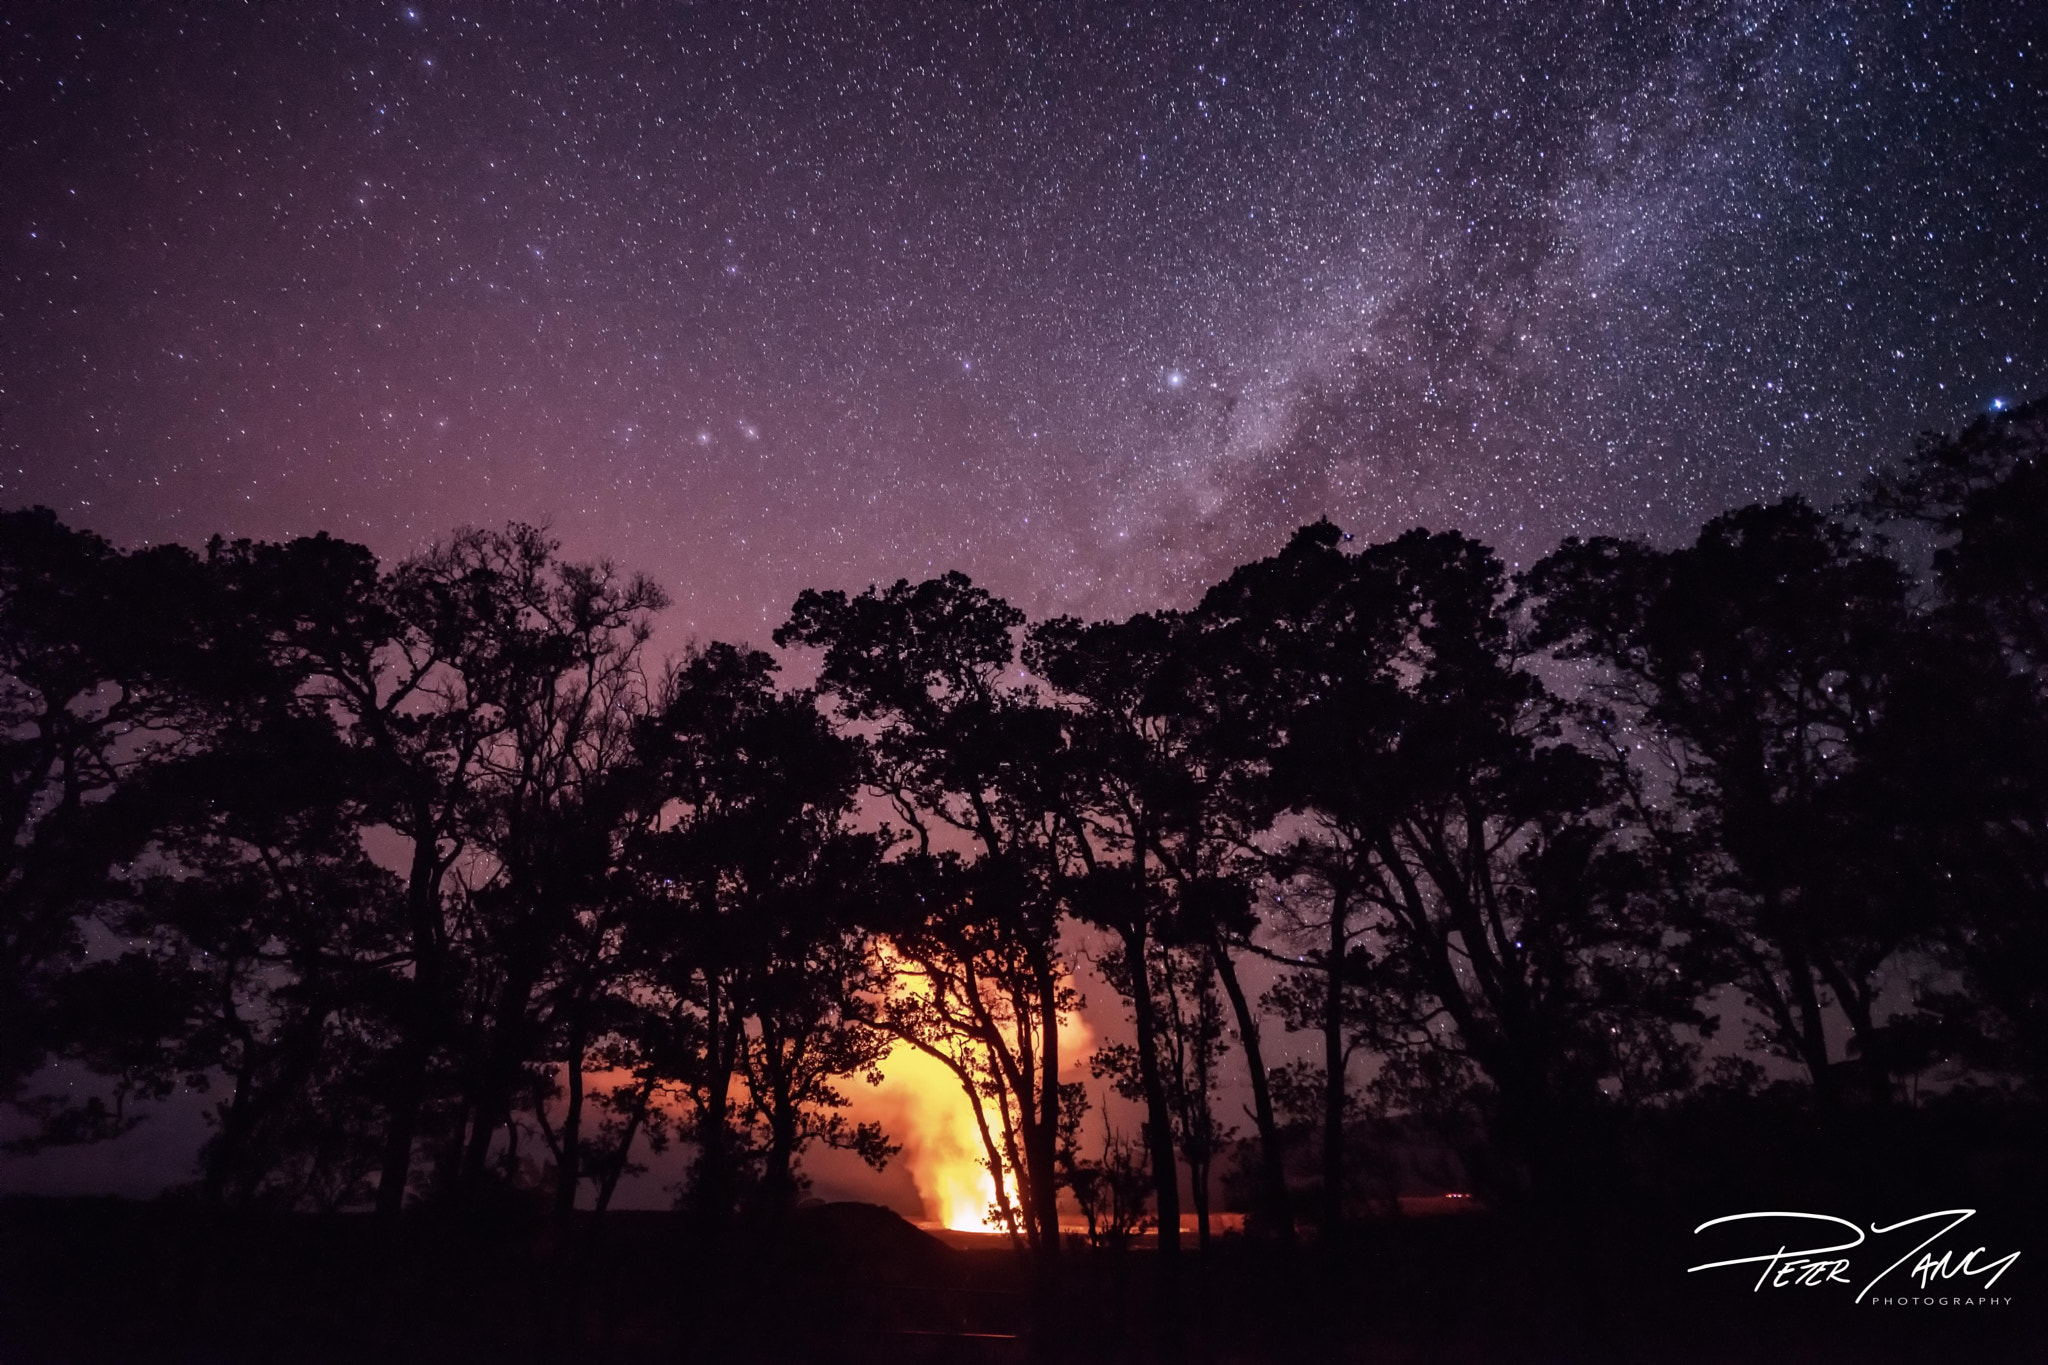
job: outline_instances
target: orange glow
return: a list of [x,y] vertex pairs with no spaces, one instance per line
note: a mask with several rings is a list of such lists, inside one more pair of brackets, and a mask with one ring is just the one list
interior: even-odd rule
[[[926,1217],[949,1229],[996,1233],[1005,1231],[994,1211],[996,1189],[970,1103],[954,1074],[943,1063],[900,1041],[892,1048],[882,1064],[883,1083],[873,1094],[873,1105],[883,1111],[881,1120],[892,1139],[903,1144],[902,1160],[910,1172],[924,1206]],[[1015,1200],[1016,1185],[1006,1174],[1008,1192]]]
[[[996,1186],[971,1104],[956,1074],[944,1064],[908,1043],[896,1042],[881,1064],[882,1084],[873,1089],[861,1085],[852,1095],[859,1118],[879,1120],[892,1141],[903,1144],[900,1156],[919,1194],[926,1219],[950,1230],[1007,1233],[996,1207]],[[1060,1040],[1063,1071],[1071,1079],[1092,1044],[1092,1033],[1077,1013],[1062,1021]],[[997,1142],[1001,1144],[1001,1120],[994,1100],[984,1096],[984,1113]],[[1005,1170],[1004,1181],[1013,1209],[1020,1207],[1016,1173]]]

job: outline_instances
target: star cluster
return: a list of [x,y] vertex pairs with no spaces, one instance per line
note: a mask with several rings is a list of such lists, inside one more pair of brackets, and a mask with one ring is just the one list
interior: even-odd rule
[[1727,505],[1797,490],[1828,501],[1910,440],[2047,386],[2048,36],[2034,6],[1986,3],[1078,5],[820,4],[440,5],[21,7],[0,18],[0,504],[41,503],[124,542],[332,530],[397,555],[464,523],[546,518],[576,554],[609,554],[666,581],[681,632],[763,641],[797,591],[961,567],[1033,610],[1105,614],[1175,602],[1320,514],[1365,537],[1421,524],[1470,530],[1523,564],[1570,532],[1677,534]]

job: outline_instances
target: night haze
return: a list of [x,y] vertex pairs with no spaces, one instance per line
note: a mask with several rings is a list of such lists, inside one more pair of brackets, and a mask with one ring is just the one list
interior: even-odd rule
[[[29,3],[0,6],[0,1361],[541,1360],[597,1353],[741,1361],[1803,1361],[2045,1358],[2036,1243],[2048,1196],[2048,6],[1987,0],[1373,3]],[[1902,1230],[1962,1212],[1907,1269]]]

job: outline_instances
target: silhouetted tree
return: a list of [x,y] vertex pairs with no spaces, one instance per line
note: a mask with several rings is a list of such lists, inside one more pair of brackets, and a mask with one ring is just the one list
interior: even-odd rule
[[1105,1109],[1101,1143],[1094,1157],[1083,1160],[1075,1147],[1068,1159],[1070,1170],[1068,1181],[1084,1217],[1090,1245],[1117,1253],[1127,1249],[1132,1233],[1141,1227],[1154,1189],[1150,1163],[1142,1144],[1128,1140],[1110,1126]]
[[1883,972],[1921,927],[1915,905],[1869,894],[1854,868],[1886,851],[1865,818],[1855,777],[1861,750],[1887,714],[1895,678],[1916,650],[1904,576],[1893,562],[1863,547],[1854,532],[1795,500],[1726,514],[1709,523],[1694,546],[1670,552],[1613,540],[1570,541],[1528,576],[1541,602],[1537,639],[1609,670],[1609,697],[1635,722],[1669,739],[1676,764],[1664,776],[1672,802],[1687,818],[1691,862],[1669,902],[1685,932],[1719,959],[1718,975],[1739,985],[1761,1020],[1762,1038],[1773,1051],[1805,1066],[1824,1102],[1837,1098],[1841,1084],[1827,1045],[1825,1012],[1830,999],[1844,1012],[1869,1093],[1882,1098],[1891,1088],[1883,1019],[1876,1015]]
[[252,615],[264,626],[274,669],[297,678],[307,700],[330,710],[350,747],[359,751],[374,792],[370,821],[389,828],[403,844],[405,957],[393,965],[389,1007],[393,1043],[380,1063],[383,1140],[376,1200],[379,1212],[394,1216],[404,1204],[435,1056],[449,1042],[457,972],[450,938],[448,877],[472,845],[472,791],[484,745],[502,729],[505,716],[483,688],[471,689],[462,662],[492,653],[489,572],[472,573],[478,544],[439,548],[384,574],[367,549],[321,535],[278,544],[240,542],[216,548],[240,582]]
[[[1258,1170],[1249,1224],[1251,1231],[1291,1241],[1294,1235],[1292,1203],[1286,1178],[1284,1138],[1265,1057],[1259,1013],[1238,972],[1238,959],[1264,953],[1252,942],[1260,926],[1246,883],[1249,873],[1240,871],[1227,875],[1194,879],[1182,887],[1175,920],[1175,937],[1184,942],[1201,946],[1231,1008],[1235,1037],[1251,1091],[1251,1114],[1257,1134]],[[1263,861],[1248,836],[1232,862],[1251,865]],[[1232,804],[1241,813],[1258,805],[1237,797]]]
[[633,727],[647,706],[639,653],[665,596],[646,578],[622,574],[608,563],[566,564],[543,533],[521,525],[504,534],[463,537],[466,572],[478,587],[474,607],[494,614],[484,625],[490,649],[463,661],[466,685],[487,694],[503,722],[481,751],[474,791],[473,855],[462,865],[457,937],[467,985],[461,1022],[459,1148],[451,1145],[452,1189],[460,1197],[473,1197],[485,1175],[493,1138],[510,1127],[525,1094],[524,1068],[555,1041],[567,1082],[557,1158],[556,1215],[565,1225],[581,1179],[584,1061],[622,965],[620,889],[609,875],[636,814],[639,788],[628,773]]
[[[793,868],[782,895],[769,905],[765,950],[749,996],[757,1031],[745,1058],[749,1097],[767,1131],[762,1188],[764,1204],[780,1212],[794,1205],[799,1188],[792,1163],[810,1141],[850,1150],[878,1170],[899,1150],[874,1122],[850,1124],[840,1112],[849,1102],[837,1083],[855,1076],[876,1084],[891,1037],[876,1021],[876,997],[883,989],[884,975],[868,925],[872,915],[866,899],[876,888],[881,839],[827,826],[805,842],[791,841],[791,860],[809,859]],[[850,807],[853,792],[850,780],[843,796]],[[821,720],[813,707],[805,716]]]
[[[215,731],[216,711],[207,704],[233,670],[212,618],[216,594],[202,563],[188,551],[171,545],[123,554],[96,535],[66,529],[47,508],[0,513],[0,1100],[26,1107],[41,1126],[28,1142],[75,1141],[114,1135],[134,1122],[123,1103],[131,1093],[160,1093],[163,1073],[144,1074],[152,1048],[127,1049],[100,1000],[77,999],[92,983],[66,980],[87,953],[86,920],[105,894],[107,873],[137,852],[150,833],[152,814],[141,801],[110,799],[158,764],[203,750]],[[53,1051],[81,1057],[117,1079],[111,1111],[102,1098],[24,1097],[23,1086]],[[129,1000],[146,1035],[164,1021],[139,989]]]
[[[1160,1069],[1168,1105],[1173,1140],[1181,1161],[1187,1165],[1199,1250],[1208,1252],[1211,1240],[1211,1179],[1215,1158],[1235,1133],[1217,1117],[1213,1103],[1224,1046],[1224,1022],[1207,947],[1200,945],[1158,948],[1152,955],[1153,992],[1160,1005]],[[1144,1101],[1144,1083],[1135,1048],[1124,1043],[1101,1047],[1090,1061],[1096,1076],[1110,1079],[1118,1093],[1128,1099]],[[1105,969],[1116,976],[1129,971],[1115,949],[1105,956]]]
[[2037,965],[2048,957],[2048,627],[2048,415],[2040,402],[1978,421],[1954,437],[1924,437],[1905,461],[1873,478],[1860,510],[1932,551],[1933,585],[1926,644],[1894,687],[1892,705],[1860,754],[1902,852],[1885,865],[1896,873],[1890,890],[1940,907],[1938,942],[1945,957],[1964,972],[1963,988],[1921,999],[1940,1020],[1929,1044],[2026,1077],[2038,1094],[2048,1094],[2048,988]]
[[375,1168],[373,1058],[390,1041],[386,1024],[391,962],[403,955],[398,880],[369,857],[361,841],[366,798],[355,762],[327,718],[284,697],[282,714],[251,716],[216,748],[166,768],[150,784],[159,824],[115,926],[141,947],[83,970],[75,983],[107,1001],[150,999],[137,977],[146,969],[156,975],[155,991],[182,997],[175,1026],[153,1034],[128,1019],[122,1032],[155,1048],[160,1068],[197,1089],[227,1088],[210,1113],[215,1132],[201,1154],[203,1192],[209,1201],[336,1207],[360,1199]]
[[[841,1077],[872,1074],[887,1042],[870,1018],[873,958],[863,916],[863,894],[872,888],[883,841],[846,828],[861,774],[860,744],[834,732],[809,691],[776,691],[773,660],[765,654],[718,643],[692,653],[668,679],[658,711],[641,729],[638,746],[660,799],[658,820],[638,838],[629,855],[638,890],[634,935],[661,1007],[659,1040],[647,1055],[688,1096],[693,1117],[687,1132],[697,1147],[690,1198],[714,1228],[731,1215],[749,1166],[758,1157],[763,1201],[786,1210],[797,1192],[793,1162],[815,1140],[851,1147],[878,1167],[894,1150],[872,1124],[849,1127],[837,1113],[847,1103],[834,1084]],[[765,1130],[757,1143],[748,1134],[750,1116]]]
[[[1129,1056],[1136,1093],[1147,1109],[1143,1135],[1152,1159],[1158,1248],[1169,1271],[1179,1246],[1180,1198],[1174,1108],[1162,1056],[1163,1013],[1153,977],[1153,957],[1166,945],[1178,882],[1214,869],[1202,864],[1200,834],[1186,838],[1188,807],[1194,801],[1189,729],[1180,710],[1159,704],[1158,693],[1177,671],[1177,618],[1143,613],[1122,622],[1084,623],[1066,617],[1043,623],[1029,632],[1026,665],[1058,689],[1069,737],[1059,769],[1059,817],[1081,873],[1068,902],[1078,917],[1115,935],[1117,950],[1101,959],[1105,974],[1131,1007],[1135,1035]],[[1176,867],[1169,849],[1184,855]]]
[[[1299,1127],[1312,1115],[1321,1170],[1319,1222],[1323,1237],[1334,1237],[1346,1216],[1347,1132],[1359,1108],[1350,1080],[1352,1059],[1369,1041],[1360,1023],[1365,1011],[1363,990],[1370,962],[1364,940],[1374,926],[1370,903],[1361,895],[1350,862],[1330,845],[1304,837],[1274,860],[1276,912],[1268,921],[1277,938],[1302,950],[1261,1001],[1289,1032],[1321,1032],[1321,1064],[1292,1063],[1279,1086],[1281,1113]],[[1312,1089],[1317,1102],[1307,1102]]]
[[[1009,1198],[1002,1170],[1017,1177],[1025,1241],[1046,1266],[1058,1255],[1058,1148],[1063,1119],[1059,1027],[1076,1003],[1060,953],[1060,882],[1069,857],[1049,764],[1057,761],[1062,739],[1057,719],[1027,691],[1007,684],[1023,614],[956,573],[913,586],[905,581],[859,594],[807,591],[798,598],[775,641],[822,649],[819,684],[847,722],[873,734],[868,782],[907,826],[916,844],[899,866],[898,919],[888,932],[900,978],[887,1021],[902,1037],[955,1069],[982,1122],[1000,1202]],[[994,1122],[981,1105],[984,1098],[995,1100]]]
[[[1374,764],[1390,747],[1399,722],[1399,686],[1391,667],[1402,622],[1399,594],[1385,575],[1365,572],[1362,561],[1342,553],[1343,534],[1325,521],[1300,530],[1277,556],[1242,567],[1206,595],[1200,607],[1207,669],[1250,745],[1262,750],[1262,779],[1246,788],[1253,827],[1263,829],[1309,807],[1341,812],[1354,846],[1367,849],[1397,814],[1399,795],[1388,788]],[[1349,876],[1327,884],[1335,893],[1325,906],[1323,941],[1309,948],[1322,974],[1321,1004],[1312,1011],[1325,1035],[1321,1145],[1324,1185],[1320,1220],[1327,1236],[1341,1220],[1347,1078],[1345,967],[1362,924]],[[1262,1123],[1262,1145],[1278,1149],[1277,1121],[1269,1117]],[[1312,1016],[1298,1009],[1282,1017],[1298,1028]],[[1308,927],[1295,915],[1295,931]]]
[[[607,563],[571,563],[544,530],[465,531],[392,567],[330,536],[123,552],[40,511],[0,513],[0,1098],[38,1123],[16,1150],[124,1132],[138,1100],[186,1087],[209,1094],[198,1190],[210,1204],[402,1210],[411,1190],[456,1208],[513,1187],[546,1196],[561,1257],[586,1186],[601,1214],[648,1151],[685,1140],[694,1156],[686,1199],[714,1244],[738,1216],[796,1236],[805,1150],[827,1143],[882,1165],[896,1148],[849,1113],[850,1085],[908,1046],[948,1067],[976,1121],[997,1219],[1032,1258],[1042,1352],[1058,1348],[1059,1189],[1071,1189],[1099,1246],[1122,1246],[1151,1202],[1171,1310],[1184,1163],[1205,1248],[1227,1019],[1243,1052],[1258,1135],[1253,1226],[1292,1235],[1286,1145],[1319,1146],[1322,1230],[1336,1244],[1373,1131],[1438,1129],[1492,1193],[1561,1201],[1605,1179],[1625,1120],[1637,1150],[1767,1113],[1769,1103],[1693,1074],[1717,989],[1740,989],[1757,1046],[1803,1068],[1822,1107],[1885,1101],[1936,1058],[2048,1092],[2048,474],[2038,405],[1923,442],[1840,520],[1794,499],[1717,516],[1686,546],[1572,539],[1515,582],[1476,540],[1420,531],[1361,547],[1323,521],[1213,587],[1192,611],[1036,623],[961,575],[798,597],[776,642],[817,651],[817,688],[782,688],[769,655],[724,644],[691,649],[652,687],[641,664],[663,593]],[[1060,1079],[1079,925],[1130,1012],[1131,1038],[1096,1053],[1094,1071],[1146,1111],[1140,1132],[1081,1152],[1085,1089]],[[1320,1036],[1318,1055],[1269,1071],[1262,1033],[1274,1024]],[[83,1101],[27,1093],[53,1060],[103,1079]],[[1250,957],[1281,970],[1263,1002],[1246,989]],[[1899,1105],[1870,1127],[1903,1132],[1922,1116]]]
[[662,594],[644,579],[622,577],[607,565],[567,565],[542,530],[516,524],[503,532],[467,531],[384,574],[364,549],[320,535],[280,545],[239,543],[214,548],[247,611],[261,624],[272,669],[296,680],[297,697],[331,717],[368,783],[362,827],[395,832],[403,848],[405,953],[392,969],[388,1013],[394,1041],[382,1063],[384,1143],[376,1203],[388,1215],[401,1207],[429,1099],[437,1093],[442,1187],[473,1190],[496,1132],[506,1129],[534,1041],[529,1006],[554,962],[554,935],[577,913],[568,885],[593,876],[587,831],[573,834],[563,818],[620,748],[638,648]]
[[1341,1220],[1348,1056],[1361,1039],[1382,1057],[1381,1094],[1398,1102],[1409,1083],[1467,1089],[1489,1114],[1492,1130],[1541,1192],[1569,1187],[1588,1117],[1623,1064],[1622,1043],[1651,1048],[1667,1086],[1682,1075],[1683,1049],[1670,1040],[1671,1022],[1699,1023],[1688,991],[1665,989],[1659,967],[1662,927],[1632,886],[1622,815],[1599,762],[1561,739],[1558,702],[1522,664],[1500,563],[1482,546],[1461,537],[1416,532],[1348,556],[1334,527],[1306,527],[1277,560],[1243,570],[1226,587],[1271,664],[1276,809],[1306,818],[1307,828],[1275,861],[1275,872],[1313,885],[1322,940],[1310,952],[1323,977],[1325,1226]]

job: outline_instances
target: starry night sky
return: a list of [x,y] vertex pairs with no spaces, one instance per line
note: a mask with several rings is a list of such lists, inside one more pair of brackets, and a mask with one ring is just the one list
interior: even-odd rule
[[1322,513],[1366,538],[1421,524],[1470,530],[1524,564],[1569,532],[1679,534],[1726,506],[1795,489],[1829,501],[1911,438],[2048,387],[2048,10],[2024,3],[1882,4],[881,5],[8,5],[0,29],[0,505],[43,503],[122,542],[333,531],[397,556],[461,524],[547,518],[570,549],[653,571],[675,594],[674,632],[764,641],[797,591],[961,567],[1031,610],[1104,615],[1176,603]]

